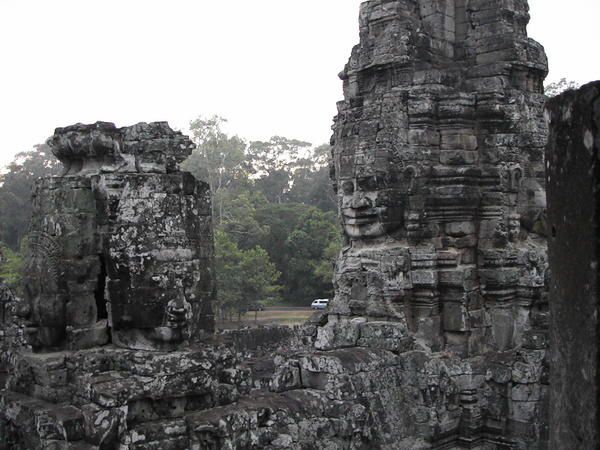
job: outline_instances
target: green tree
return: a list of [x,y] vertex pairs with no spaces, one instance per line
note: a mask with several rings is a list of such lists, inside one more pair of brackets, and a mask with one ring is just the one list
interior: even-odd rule
[[269,237],[270,229],[267,224],[259,222],[256,216],[256,209],[265,205],[268,203],[262,194],[250,191],[244,191],[239,193],[228,191],[222,191],[223,198],[222,200],[225,205],[222,218],[218,228],[226,232],[235,242],[241,249],[246,250],[259,244]]
[[2,243],[0,243],[0,281],[9,286],[14,292],[20,291],[23,267],[23,259],[21,255]]
[[289,236],[292,232],[299,224],[303,213],[307,207],[306,205],[297,203],[268,203],[257,208],[255,212],[256,220],[269,228],[269,234],[258,244],[267,251],[277,268],[282,274],[282,284],[286,286],[288,264],[290,256],[287,250],[286,243]]
[[559,81],[550,83],[546,85],[544,91],[545,95],[549,97],[553,97],[558,95],[567,90],[576,89],[580,88],[580,84],[575,82],[571,80],[567,80],[567,79],[563,77]]
[[325,144],[310,150],[309,156],[298,161],[297,167],[293,173],[291,187],[287,196],[287,200],[291,202],[304,203],[313,206],[315,206],[324,211],[336,211],[337,207],[336,198],[331,185],[329,163],[331,156],[331,146]]
[[235,310],[240,300],[240,295],[241,275],[239,268],[240,261],[242,257],[241,252],[236,244],[227,233],[218,230],[215,234],[215,258],[217,289],[217,299],[218,309],[222,318],[227,313]]
[[13,161],[8,165],[6,173],[0,174],[0,239],[14,251],[18,251],[21,242],[27,231],[31,215],[31,193],[34,182],[41,177],[58,174],[60,165],[46,145],[37,145],[34,150],[18,153]]
[[290,302],[297,304],[306,304],[312,299],[331,295],[331,278],[325,281],[322,264],[328,258],[324,251],[331,245],[339,242],[339,232],[336,225],[335,216],[331,213],[326,213],[317,208],[310,207],[300,216],[299,224],[290,234],[286,242],[286,249],[289,256],[289,260],[286,275],[286,296]]
[[268,253],[258,246],[248,250],[241,250],[229,234],[221,230],[217,230],[215,242],[217,285],[217,294],[218,308],[221,312],[221,317],[228,313],[235,312],[239,315],[247,310],[250,305],[278,296],[282,287],[277,283],[280,275],[273,263],[269,259]]
[[323,284],[329,288],[328,292],[332,295],[333,291],[332,280],[334,275],[335,263],[342,247],[342,240],[340,235],[332,240],[331,240],[323,252],[321,259],[315,269],[315,275]]
[[280,295],[281,286],[277,283],[280,277],[280,273],[277,270],[274,264],[270,261],[268,253],[262,248],[258,246],[242,252],[242,259],[240,265],[242,276],[241,288],[242,292],[242,304],[246,311],[249,305],[263,302],[267,300],[271,301]]
[[[207,119],[202,117],[191,123],[191,129],[198,148],[184,164],[184,168],[211,184],[213,195],[213,213],[216,235],[219,300],[226,310],[239,310],[240,306],[251,304],[257,297],[271,297],[261,285],[261,278],[247,275],[251,267],[263,267],[262,272],[269,275],[271,266],[277,273],[280,286],[276,291],[281,291],[286,302],[304,304],[314,296],[323,297],[332,292],[332,260],[339,245],[339,234],[336,223],[336,201],[329,178],[329,164],[332,148],[328,145],[313,147],[306,141],[275,136],[267,141],[253,141],[248,146],[242,138],[229,136],[222,130],[225,119],[214,116]],[[251,283],[241,288],[244,279]],[[244,261],[250,261],[252,265],[244,267]],[[256,285],[260,295],[253,294]]]
[[286,195],[293,185],[294,173],[303,163],[306,159],[311,146],[308,142],[278,136],[274,136],[268,141],[254,141],[247,147],[247,156],[248,164],[251,169],[256,188],[263,193],[270,202],[283,203]]
[[213,196],[213,216],[215,223],[219,224],[225,212],[224,191],[247,183],[246,157],[245,153],[246,143],[237,136],[230,137],[222,130],[222,126],[227,120],[215,115],[207,119],[200,117],[190,123],[190,130],[197,148],[182,165],[183,169],[188,171],[201,180],[209,183]]

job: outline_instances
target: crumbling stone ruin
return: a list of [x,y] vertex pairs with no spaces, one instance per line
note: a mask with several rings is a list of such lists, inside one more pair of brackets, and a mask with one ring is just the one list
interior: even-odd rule
[[211,308],[215,292],[213,265],[213,243],[209,186],[178,168],[195,146],[187,137],[170,129],[166,123],[143,124],[117,129],[113,124],[100,122],[93,125],[76,125],[58,129],[48,143],[65,168],[64,175],[38,180],[33,193],[33,211],[25,273],[23,301],[17,305],[13,328],[9,328],[13,346],[5,353],[12,369],[2,400],[1,448],[85,448],[88,444],[110,449],[135,440],[137,424],[213,405],[233,394],[219,385],[220,371],[229,368],[229,352],[190,347],[211,338],[215,326]]
[[360,40],[343,72],[344,94],[334,126],[332,178],[337,192],[345,241],[335,273],[336,294],[327,313],[315,316],[271,354],[239,349],[235,335],[228,341],[210,338],[210,252],[211,226],[195,228],[209,214],[207,188],[176,170],[189,141],[161,125],[144,125],[119,130],[105,124],[60,128],[51,143],[66,167],[66,176],[38,184],[32,229],[41,235],[33,241],[28,301],[19,312],[34,352],[15,351],[7,390],[2,392],[0,430],[16,448],[241,449],[374,448],[548,449],[548,326],[544,148],[547,130],[543,115],[542,83],[548,69],[542,46],[527,38],[528,8],[526,0],[370,0],[361,5]]
[[[8,351],[12,343],[11,337],[7,335],[7,323],[10,316],[11,309],[14,305],[14,294],[7,284],[0,277],[0,358],[0,387],[5,381],[7,367],[5,355]],[[0,251],[0,265],[4,263],[4,256],[1,248]]]
[[[526,2],[465,1],[370,2],[361,10],[361,39],[343,73],[345,100],[339,104],[334,137],[334,181],[338,194],[342,222],[347,241],[336,275],[337,291],[330,315],[345,320],[356,316],[391,320],[412,331],[435,351],[443,348],[464,356],[513,349],[536,339],[536,318],[545,313],[544,280],[546,265],[544,166],[543,151],[546,135],[543,117],[542,83],[546,73],[546,61],[542,46],[527,38],[525,28],[528,18]],[[327,335],[324,328],[318,343],[322,348],[347,344],[339,334]],[[335,331],[335,319],[329,323]]]
[[598,362],[599,320],[599,209],[598,186],[600,175],[598,160],[600,148],[600,80],[575,91],[571,91],[553,99],[547,104],[547,118],[550,124],[547,152],[547,171],[549,210],[548,224],[551,231],[549,239],[549,254],[552,271],[550,291],[551,309],[551,329],[550,338],[552,349],[551,367],[550,448],[562,448],[594,449],[600,446],[599,366]]
[[[360,20],[361,39],[343,73],[345,100],[339,103],[333,138],[333,175],[346,242],[335,275],[336,291],[325,325],[317,331],[316,347],[323,350],[357,346],[390,350],[405,358],[410,350],[425,351],[424,365],[448,365],[447,354],[460,357],[460,369],[444,367],[433,373],[435,396],[448,396],[420,420],[432,445],[486,441],[527,448],[542,448],[546,433],[544,413],[547,397],[546,359],[548,311],[545,282],[547,265],[544,172],[545,129],[542,86],[547,70],[543,47],[526,37],[528,10],[526,1],[422,1],[371,1],[363,4]],[[417,407],[427,407],[427,402],[406,408],[419,424]]]
[[279,361],[269,387],[271,392],[200,414],[205,448],[450,448],[547,448],[548,371],[546,351],[548,326],[544,151],[546,132],[542,83],[548,69],[542,46],[527,38],[528,7],[526,1],[370,1],[363,3],[360,16],[360,41],[343,73],[345,100],[339,103],[334,127],[332,176],[337,192],[346,244],[338,261],[335,278],[336,295],[327,313],[313,318],[303,331],[312,347]]
[[112,124],[99,122],[93,125],[76,125],[58,129],[48,142],[54,154],[66,166],[63,176],[41,179],[36,185],[33,195],[34,210],[29,235],[29,253],[25,273],[25,303],[18,313],[26,320],[30,343],[36,349],[84,349],[112,342],[120,347],[138,349],[174,349],[180,343],[198,340],[203,330],[212,331],[214,327],[211,306],[214,290],[212,267],[212,241],[209,188],[189,174],[179,171],[178,166],[192,151],[194,144],[186,137],[170,129],[166,123],[141,124],[119,129]]

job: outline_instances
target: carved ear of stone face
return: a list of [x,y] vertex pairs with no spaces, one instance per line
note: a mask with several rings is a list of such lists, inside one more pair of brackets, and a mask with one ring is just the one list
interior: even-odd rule
[[536,179],[524,179],[521,184],[518,195],[518,212],[521,217],[521,225],[529,232],[545,235],[546,191]]

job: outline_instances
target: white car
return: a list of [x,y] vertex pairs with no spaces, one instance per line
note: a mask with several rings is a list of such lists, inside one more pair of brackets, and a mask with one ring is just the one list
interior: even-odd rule
[[317,310],[321,310],[325,309],[328,305],[329,301],[329,299],[315,299],[311,304],[311,308]]

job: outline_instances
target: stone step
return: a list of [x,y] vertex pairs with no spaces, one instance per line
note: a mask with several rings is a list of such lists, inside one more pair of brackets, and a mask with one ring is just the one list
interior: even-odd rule
[[113,407],[124,406],[133,402],[147,399],[152,400],[159,400],[167,398],[176,398],[184,396],[201,396],[216,392],[219,382],[215,377],[204,371],[192,373],[183,373],[168,375],[159,375],[152,377],[125,374],[118,372],[107,372],[96,375],[89,380],[90,394],[90,399],[99,405],[105,407]]
[[169,420],[156,420],[137,425],[127,431],[122,439],[121,444],[132,450],[164,450],[187,449],[189,446],[188,432],[186,422],[184,418]]
[[[39,445],[47,441],[72,442],[82,440],[84,436],[84,419],[81,410],[71,405],[65,404],[54,404],[18,393],[3,390],[0,394],[0,406],[2,410],[2,419],[8,423],[18,424],[21,437],[32,444]],[[43,448],[55,448],[43,446]]]

